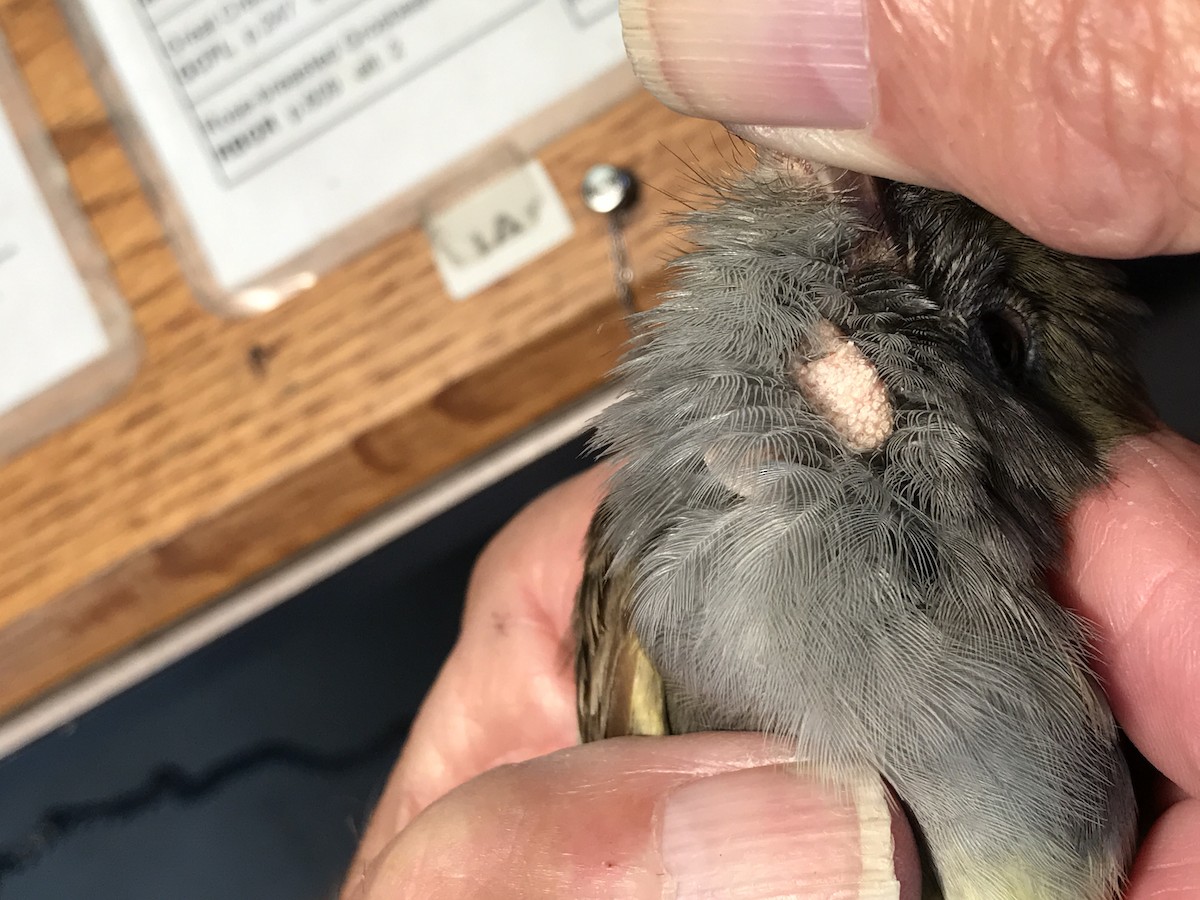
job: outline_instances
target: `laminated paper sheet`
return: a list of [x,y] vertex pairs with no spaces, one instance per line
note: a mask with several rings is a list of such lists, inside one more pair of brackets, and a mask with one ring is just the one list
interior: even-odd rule
[[136,123],[168,207],[177,211],[211,291],[239,295],[234,305],[269,307],[289,291],[303,287],[320,266],[303,256],[397,196],[404,195],[549,106],[626,65],[614,0],[73,0]]
[[0,44],[0,461],[86,413],[115,394],[135,373],[140,352],[130,311],[112,284],[107,262],[79,208],[60,160],[25,90],[24,84],[5,45]]
[[108,353],[111,344],[95,307],[21,149],[9,119],[0,115],[0,251],[0,417]]

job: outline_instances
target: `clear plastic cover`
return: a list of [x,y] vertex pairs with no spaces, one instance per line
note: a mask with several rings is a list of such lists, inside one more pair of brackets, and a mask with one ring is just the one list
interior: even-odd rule
[[0,200],[0,460],[7,459],[53,431],[85,415],[115,395],[133,376],[140,360],[140,345],[130,311],[111,280],[107,261],[75,199],[64,168],[28,96],[22,78],[5,45],[0,41]]
[[219,314],[245,315],[270,309],[391,232],[417,223],[432,198],[456,183],[473,183],[499,149],[522,156],[632,91],[635,84],[624,54],[614,0],[264,0],[252,3],[223,0],[69,0],[65,7],[199,299]]

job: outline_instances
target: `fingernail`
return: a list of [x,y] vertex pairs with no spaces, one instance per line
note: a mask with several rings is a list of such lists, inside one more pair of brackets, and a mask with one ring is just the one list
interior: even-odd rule
[[901,895],[897,878],[891,812],[881,784],[876,778],[841,793],[797,774],[796,766],[776,766],[725,773],[687,783],[668,796],[662,817],[662,861],[678,900],[734,896],[748,900],[786,897],[891,900]]
[[621,14],[627,51],[642,82],[666,104],[684,113],[735,123],[828,128],[859,128],[869,124],[873,109],[873,78],[869,64],[863,0],[761,0],[752,5],[729,0],[621,0]]

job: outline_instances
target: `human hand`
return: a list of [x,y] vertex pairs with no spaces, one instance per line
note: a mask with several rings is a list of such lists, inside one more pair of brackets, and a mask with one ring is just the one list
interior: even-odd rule
[[[585,528],[602,489],[603,468],[571,480],[533,503],[494,539],[473,572],[461,637],[428,698],[370,824],[345,886],[344,900],[541,896],[600,897],[725,896],[832,895],[887,896],[899,881],[902,897],[919,897],[919,872],[910,834],[898,813],[889,823],[885,796],[879,785],[865,785],[853,797],[833,798],[800,773],[782,767],[789,747],[760,735],[718,734],[606,741],[574,748],[577,739],[569,626]],[[1070,548],[1059,593],[1095,625],[1100,671],[1116,714],[1133,741],[1158,770],[1158,806],[1132,871],[1127,900],[1200,893],[1200,632],[1200,449],[1171,434],[1130,439],[1116,454],[1113,485],[1084,499],[1072,520]]]
[[1051,0],[1015,3],[1007,0],[620,0],[627,46],[641,80],[664,102],[682,112],[717,119],[753,141],[819,162],[965,194],[1027,233],[1055,247],[1087,255],[1115,258],[1200,251],[1200,169],[1191,163],[1200,147],[1200,4],[1170,0]]

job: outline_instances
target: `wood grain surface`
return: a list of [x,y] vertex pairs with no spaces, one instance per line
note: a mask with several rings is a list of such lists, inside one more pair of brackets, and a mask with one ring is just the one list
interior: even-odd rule
[[258,319],[222,320],[201,309],[192,296],[53,0],[0,0],[0,21],[33,95],[145,341],[145,359],[133,385],[105,408],[0,467],[0,714],[7,714],[481,451],[599,385],[627,337],[614,299],[605,222],[582,207],[576,187],[585,168],[600,160],[629,166],[649,185],[626,230],[642,304],[651,300],[680,238],[664,226],[663,211],[682,209],[678,198],[695,194],[695,169],[726,167],[732,146],[716,127],[674,115],[640,93],[545,148],[541,156],[578,226],[572,240],[483,293],[459,303],[446,297],[421,232],[400,233],[325,278],[313,289]]

